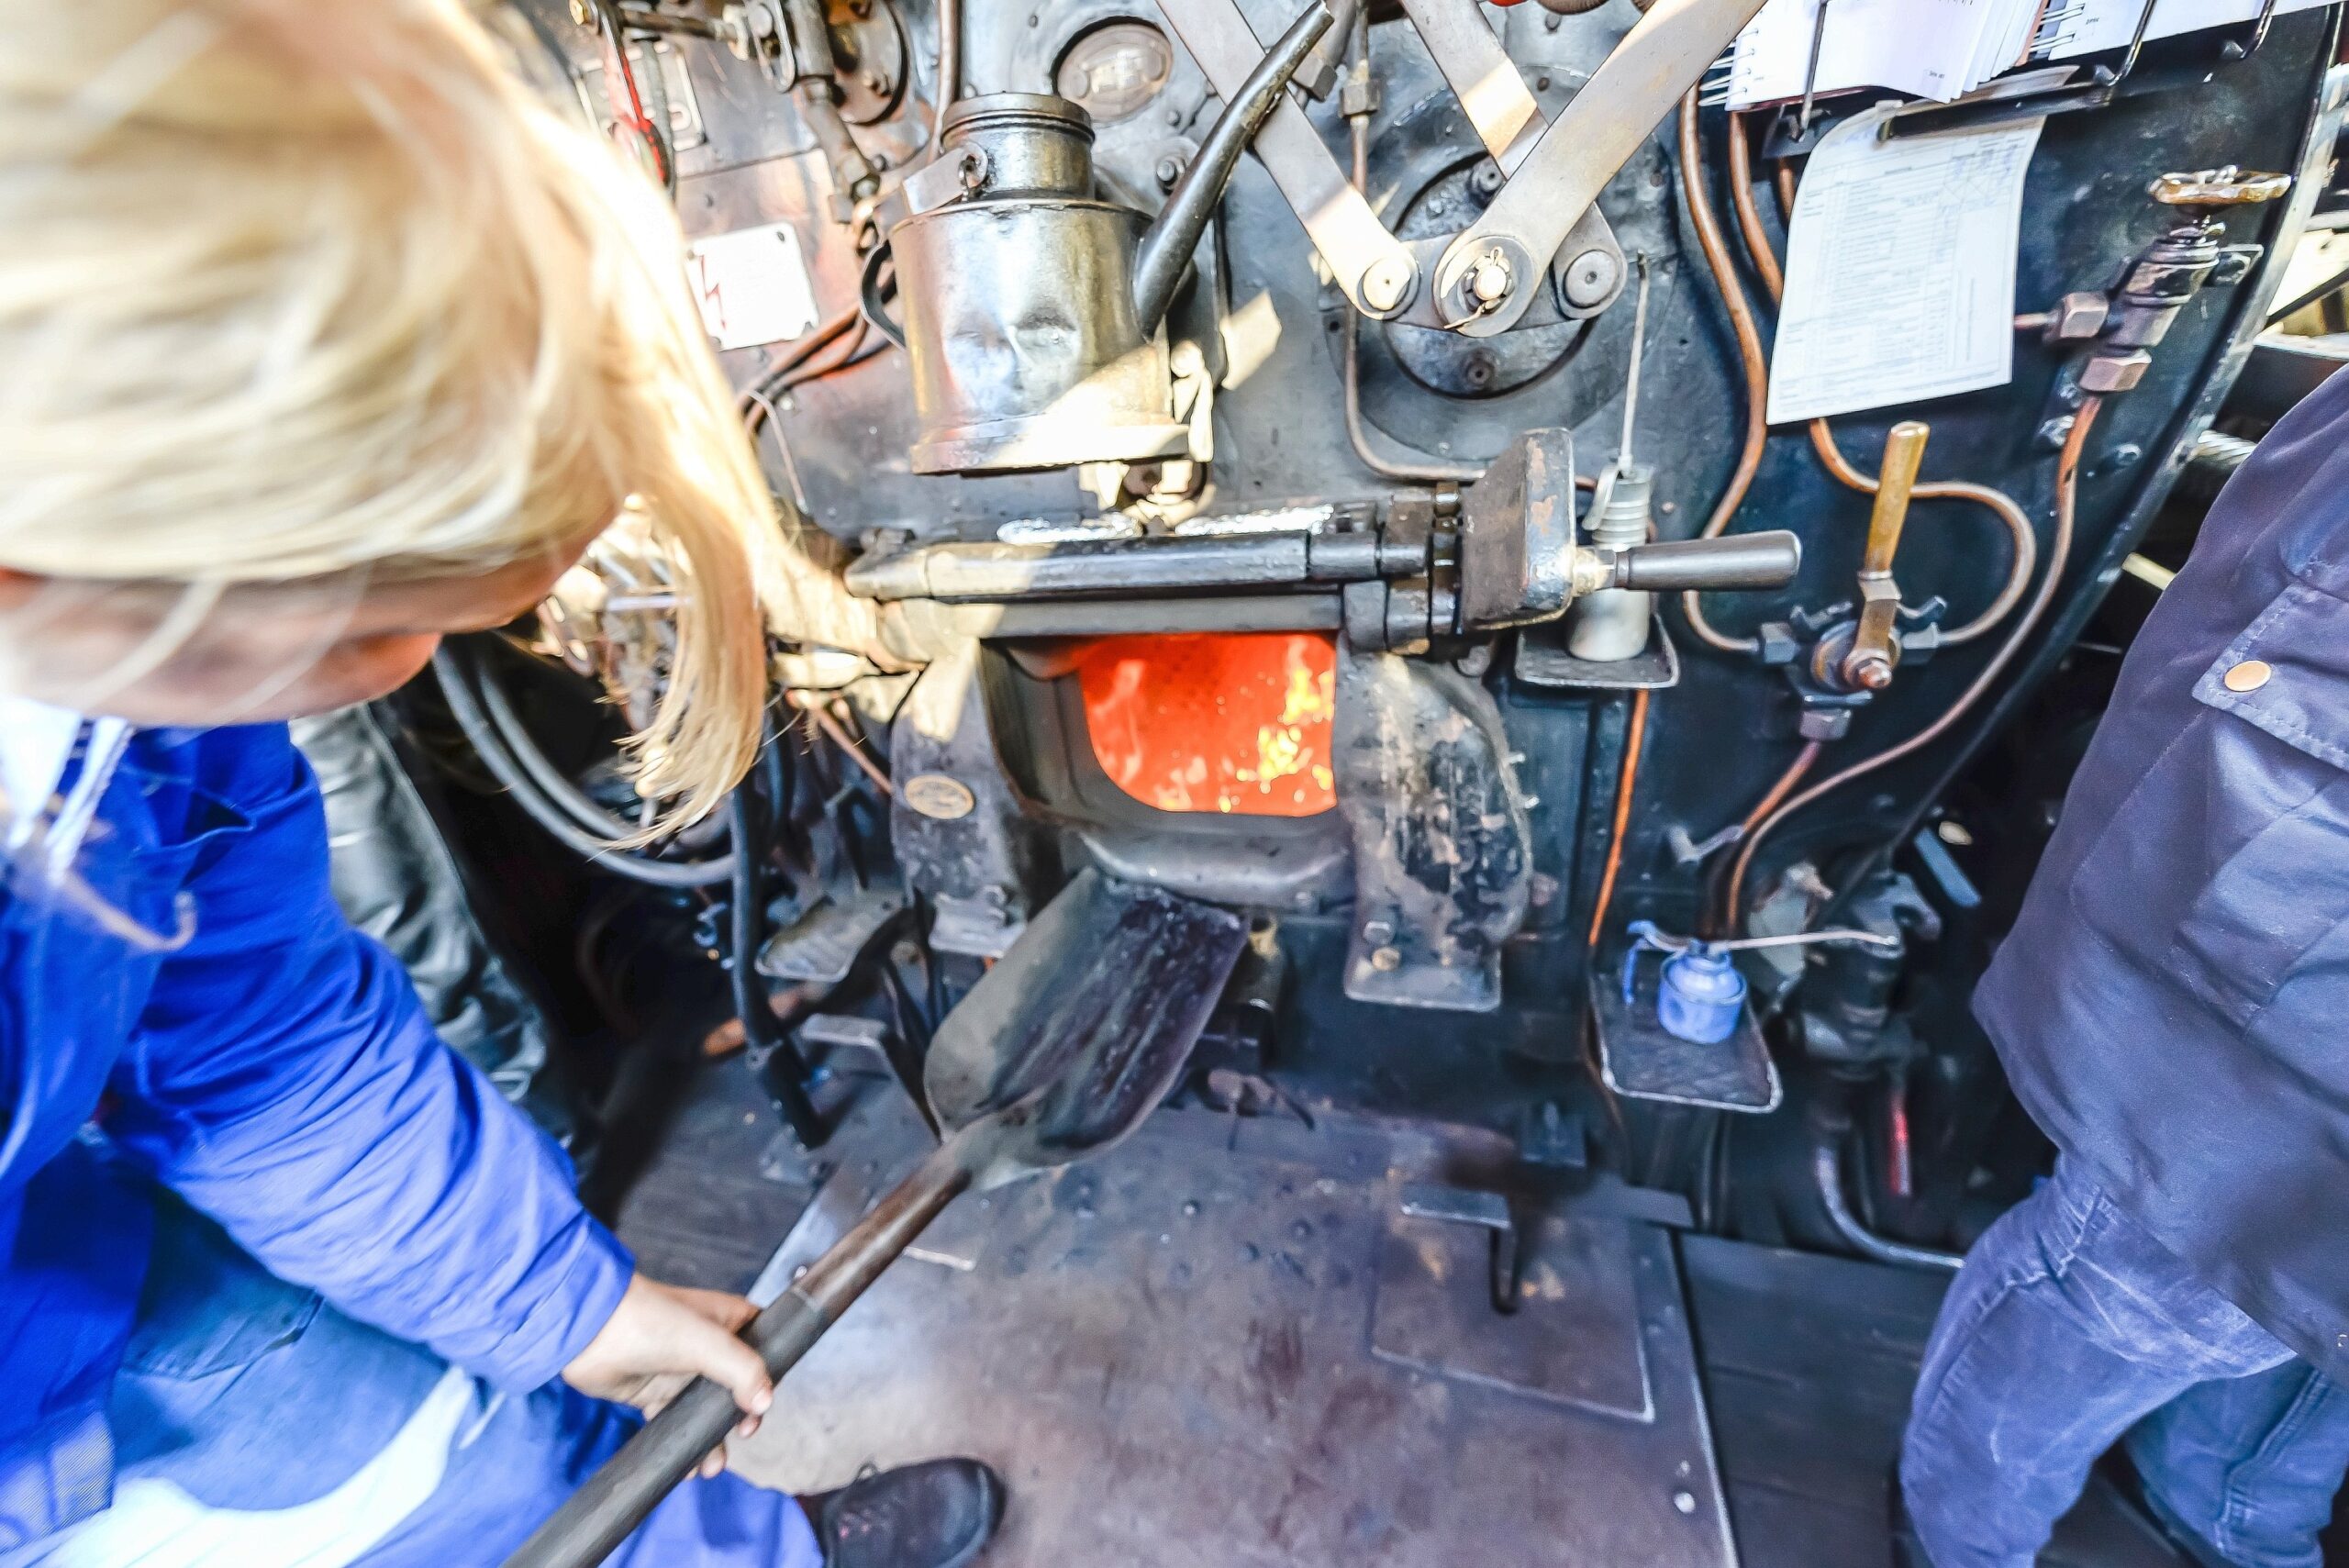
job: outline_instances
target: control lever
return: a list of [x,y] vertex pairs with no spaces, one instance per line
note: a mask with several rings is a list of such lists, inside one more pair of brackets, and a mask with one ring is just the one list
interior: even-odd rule
[[[1488,338],[1517,325],[1541,298],[1551,263],[1569,240],[1620,259],[1603,220],[1591,221],[1596,196],[1758,10],[1764,0],[1656,0],[1554,120],[1525,147],[1526,131],[1540,121],[1538,107],[1482,19],[1442,0],[1411,0],[1411,15],[1481,137],[1514,172],[1478,221],[1458,236],[1397,240],[1351,182],[1303,110],[1285,95],[1257,136],[1253,150],[1304,227],[1340,288],[1361,313]],[[1163,0],[1165,17],[1219,95],[1230,100],[1265,50],[1234,0]],[[1604,288],[1585,288],[1602,302],[1624,278],[1619,259]],[[1433,298],[1420,284],[1432,265]]]
[[1874,692],[1889,685],[1901,651],[1895,629],[1902,600],[1892,570],[1929,434],[1927,424],[1906,420],[1891,428],[1885,447],[1863,564],[1858,575],[1859,614],[1851,642],[1841,660],[1839,673],[1849,688]]
[[1641,544],[1619,550],[1586,549],[1577,550],[1574,584],[1576,596],[1612,587],[1657,592],[1781,588],[1793,581],[1801,565],[1801,540],[1790,530],[1772,530],[1747,534]]
[[1635,153],[1666,113],[1698,81],[1760,8],[1763,0],[1656,0],[1553,122],[1476,222],[1444,244],[1433,269],[1433,304],[1442,324],[1473,338],[1498,335],[1522,318],[1540,293],[1536,285],[1571,231],[1618,170]]

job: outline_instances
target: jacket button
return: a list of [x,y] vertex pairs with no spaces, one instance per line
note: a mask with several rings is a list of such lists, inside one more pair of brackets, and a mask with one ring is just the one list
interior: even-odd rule
[[2235,664],[2226,671],[2221,682],[2230,692],[2247,693],[2262,688],[2271,678],[2274,673],[2271,665],[2262,661],[2251,660]]

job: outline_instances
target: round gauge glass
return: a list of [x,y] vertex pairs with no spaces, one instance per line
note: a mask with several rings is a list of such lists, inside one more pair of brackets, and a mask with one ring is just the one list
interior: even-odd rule
[[1149,105],[1166,87],[1174,61],[1169,39],[1155,27],[1139,19],[1123,18],[1101,23],[1080,34],[1064,51],[1054,72],[1055,91],[1083,106],[1096,124],[1109,124],[1130,117]]

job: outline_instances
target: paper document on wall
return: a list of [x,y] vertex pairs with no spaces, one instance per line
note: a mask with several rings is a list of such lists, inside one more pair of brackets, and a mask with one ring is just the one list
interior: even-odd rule
[[[2108,50],[2126,48],[2132,41],[2143,11],[2144,0],[2063,0],[2050,6],[2034,52],[2038,58],[2064,60]],[[2263,10],[2263,0],[2158,0],[2146,28],[2147,39],[2163,39],[2199,30],[2255,21]],[[2277,0],[2276,16],[2316,8],[2331,0]]]
[[1810,158],[1792,220],[1768,400],[1768,422],[1781,424],[1932,398],[2005,384],[2011,379],[2016,261],[2024,181],[2043,123],[2035,119],[1991,128],[1884,140],[1876,134],[1891,110],[1880,107],[1838,125]]
[[[1949,102],[2021,61],[2042,8],[2041,0],[1768,0],[1732,45],[1727,102],[1734,109],[1801,97],[1809,82],[1820,95],[1871,86]],[[1815,83],[1809,64],[1814,38],[1820,49]],[[1827,6],[1824,32],[1818,31],[1821,5]]]

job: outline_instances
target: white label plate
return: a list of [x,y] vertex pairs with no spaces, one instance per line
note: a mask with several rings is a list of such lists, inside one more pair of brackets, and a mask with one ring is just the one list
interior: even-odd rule
[[818,322],[811,279],[794,228],[785,221],[695,240],[688,248],[688,272],[707,328],[722,350],[752,347],[797,338]]

